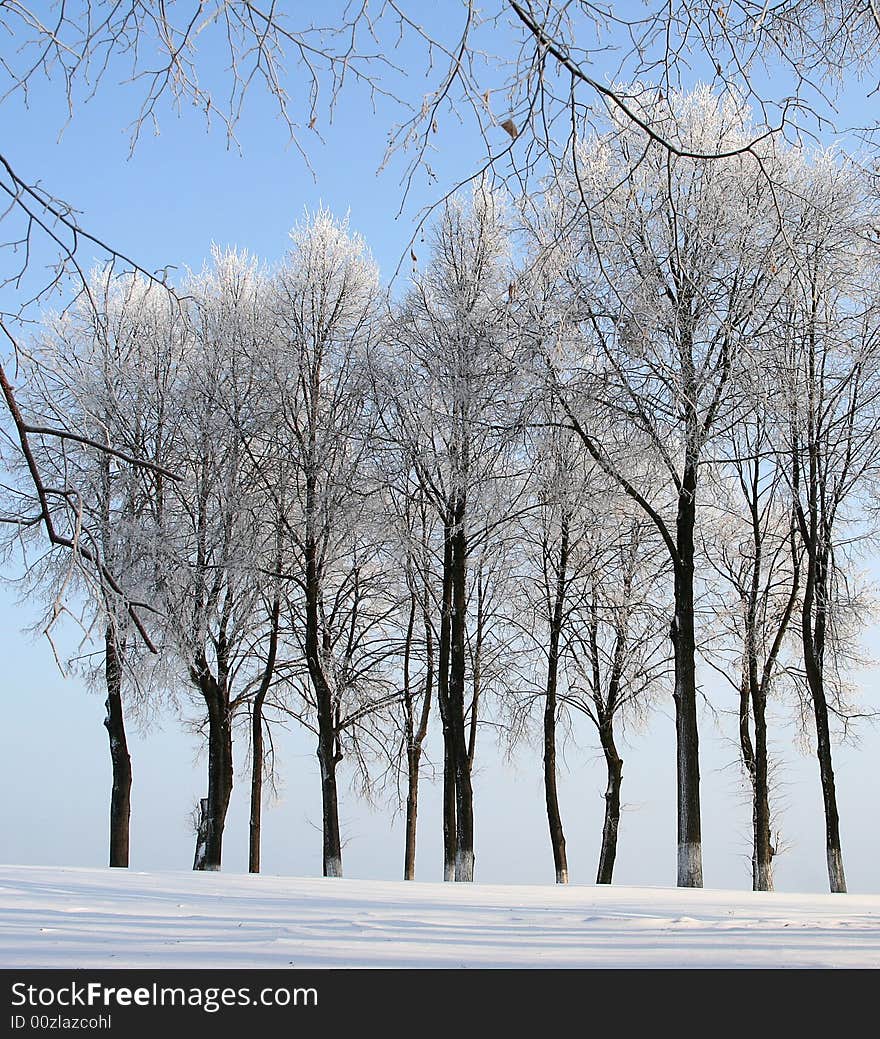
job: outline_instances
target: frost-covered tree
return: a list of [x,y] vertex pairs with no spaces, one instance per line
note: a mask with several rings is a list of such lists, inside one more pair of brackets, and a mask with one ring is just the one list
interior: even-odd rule
[[[395,779],[398,801],[404,805],[405,818],[404,879],[415,880],[415,872],[420,781],[437,681],[438,604],[434,597],[437,556],[442,550],[438,519],[415,469],[400,445],[387,437],[381,437],[380,465],[385,475],[383,494],[388,516],[392,564],[402,579],[405,623],[400,662],[401,698],[395,710],[388,713],[388,730],[382,736]],[[374,371],[373,381],[376,405],[380,412],[393,406],[382,396],[389,390],[388,382]]]
[[694,612],[698,494],[710,447],[729,416],[740,350],[762,328],[774,283],[769,274],[780,238],[773,193],[767,174],[777,161],[768,145],[760,161],[736,151],[752,134],[744,111],[704,89],[688,95],[672,94],[660,103],[669,136],[685,151],[736,153],[715,161],[672,154],[655,142],[647,145],[627,126],[580,144],[549,195],[550,214],[540,232],[549,241],[548,262],[558,265],[567,296],[554,329],[538,328],[533,333],[553,393],[591,457],[654,524],[669,554],[674,584],[674,606],[670,634],[674,653],[678,799],[678,884],[689,887],[702,885],[698,720]]
[[585,715],[595,728],[606,766],[605,810],[596,882],[611,883],[617,846],[623,764],[616,742],[622,722],[645,716],[651,700],[660,696],[669,667],[663,589],[667,579],[663,549],[652,526],[595,464],[572,431],[551,420],[540,424],[534,450],[534,506],[522,519],[523,568],[513,608],[520,620],[524,654],[533,660],[535,693],[520,698],[519,710],[542,707],[544,790],[557,883],[568,882],[568,867],[562,818],[557,789],[557,745],[560,720],[570,730],[572,713]]
[[162,610],[165,651],[177,664],[177,671],[203,709],[207,751],[207,797],[200,801],[194,869],[220,869],[223,833],[234,777],[232,750],[234,718],[247,696],[252,641],[262,619],[260,566],[261,533],[252,504],[257,489],[245,444],[255,428],[259,388],[253,373],[254,344],[265,334],[265,280],[254,261],[244,253],[215,251],[212,263],[190,279],[185,291],[189,298],[187,340],[180,356],[167,372],[160,372],[155,387],[174,380],[170,408],[174,431],[166,462],[179,478],[153,500],[150,550],[154,560],[154,595]]
[[157,358],[178,348],[182,327],[168,294],[139,277],[114,278],[97,271],[90,280],[90,299],[49,320],[26,355],[26,379],[21,396],[32,432],[31,445],[48,482],[36,500],[24,482],[12,493],[20,519],[12,525],[17,541],[32,541],[39,528],[32,518],[43,509],[56,535],[83,563],[72,567],[69,555],[37,538],[38,556],[27,561],[25,583],[48,602],[46,632],[62,615],[79,616],[88,649],[77,661],[89,681],[104,689],[112,775],[109,865],[123,868],[129,864],[132,769],[126,736],[125,711],[143,712],[152,686],[156,661],[148,662],[147,643],[135,623],[134,607],[155,621],[155,605],[151,597],[150,560],[144,549],[144,530],[156,486],[174,477],[161,463],[164,456],[162,414],[146,384]]
[[566,656],[567,676],[564,704],[584,714],[596,729],[606,766],[605,808],[596,883],[611,884],[616,857],[620,819],[623,761],[616,743],[624,722],[646,717],[647,708],[665,689],[670,668],[662,589],[666,577],[662,549],[648,520],[625,509],[615,516],[610,510],[592,529],[581,551],[592,556],[587,564],[575,564],[585,571],[582,590],[572,616]]
[[375,339],[380,297],[378,273],[362,239],[326,210],[320,210],[293,229],[291,249],[273,278],[270,308],[273,329],[272,356],[265,362],[264,405],[271,410],[262,435],[273,441],[280,457],[284,496],[276,501],[283,528],[281,553],[287,635],[292,651],[284,673],[299,689],[298,717],[316,734],[321,783],[324,875],[342,876],[342,846],[339,827],[337,770],[347,745],[354,750],[362,721],[395,694],[388,681],[384,632],[397,605],[387,586],[388,570],[375,502],[376,476],[370,458],[371,409],[367,357]]
[[[704,525],[704,555],[718,579],[710,584],[718,599],[711,635],[700,650],[718,672],[730,682],[738,696],[738,727],[740,754],[750,793],[752,824],[752,882],[754,890],[773,890],[773,859],[780,843],[772,837],[771,790],[771,762],[768,732],[768,702],[782,680],[791,680],[791,641],[801,585],[801,551],[796,532],[790,491],[776,449],[778,429],[772,380],[767,384],[765,364],[759,362],[740,378],[750,380],[743,411],[731,425],[721,445],[724,460],[711,483],[711,516]],[[766,351],[760,350],[755,360],[766,359]]]
[[515,444],[508,430],[514,410],[517,363],[510,349],[516,337],[509,310],[510,296],[509,235],[499,197],[480,187],[469,201],[459,198],[450,202],[433,230],[429,260],[394,313],[386,335],[385,375],[386,429],[402,453],[443,533],[434,564],[433,596],[439,616],[437,648],[437,693],[444,740],[444,875],[447,880],[472,881],[474,826],[471,775],[478,721],[481,676],[488,649],[486,595],[492,551],[503,551],[503,523],[519,493]]
[[855,600],[847,580],[848,560],[854,542],[865,534],[866,504],[872,497],[880,458],[877,430],[880,389],[880,329],[876,307],[877,249],[872,235],[877,224],[876,204],[863,176],[850,163],[828,152],[792,161],[786,186],[791,202],[791,276],[779,322],[775,372],[785,417],[779,444],[783,468],[792,492],[796,525],[803,553],[803,585],[799,619],[806,692],[814,722],[825,817],[826,854],[831,891],[846,891],[831,740],[831,718],[847,715],[842,694],[843,649],[850,636]]

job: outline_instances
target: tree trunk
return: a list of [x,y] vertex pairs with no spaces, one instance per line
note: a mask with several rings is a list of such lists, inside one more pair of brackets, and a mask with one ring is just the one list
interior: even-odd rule
[[453,739],[451,731],[444,727],[444,762],[443,785],[443,804],[442,808],[443,818],[444,852],[444,881],[454,881],[457,843],[456,808],[456,772]]
[[423,744],[426,737],[432,696],[434,661],[433,638],[427,609],[423,606],[422,613],[425,633],[426,665],[425,685],[419,722],[416,727],[411,691],[409,663],[416,611],[416,599],[413,593],[404,664],[404,680],[406,711],[407,762],[407,787],[404,880],[415,880],[416,844],[420,763]]
[[208,794],[204,817],[204,840],[198,844],[194,864],[194,870],[214,871],[221,869],[222,843],[226,817],[233,784],[232,733],[227,692],[208,670],[206,662],[202,659],[201,666],[194,675],[206,704],[208,713]]
[[[741,756],[750,783],[753,828],[752,857],[753,891],[773,891],[772,862],[774,851],[771,843],[766,715],[766,694],[758,677],[757,660],[751,647],[754,643],[754,631],[749,627],[740,694],[739,723]],[[754,720],[755,738],[753,745],[750,728],[750,718]]]
[[260,873],[261,835],[261,819],[264,757],[263,720],[263,708],[273,675],[277,650],[280,613],[280,600],[277,596],[273,602],[270,617],[270,639],[262,678],[252,705],[251,731],[252,763],[249,832],[249,873]]
[[[407,778],[404,880],[415,880],[415,858],[418,803],[418,775],[422,748],[416,746],[415,733],[414,706],[411,679],[411,659],[417,606],[415,593],[410,589],[410,610],[404,649],[403,672],[403,694],[404,700]],[[411,567],[408,560],[408,573],[411,574]]]
[[[105,682],[106,692],[104,725],[108,735],[112,774],[112,783],[110,805],[109,867],[126,868],[129,864],[130,820],[130,801],[132,774],[125,729],[122,695],[122,649],[113,610],[116,605],[111,596],[105,594],[107,621],[105,628]],[[105,558],[112,556],[112,546],[110,510],[112,494],[110,470],[110,455],[102,452],[100,461],[101,489],[102,548]]]
[[460,493],[454,513],[452,564],[452,600],[450,654],[449,704],[452,730],[455,775],[456,836],[455,881],[471,882],[474,875],[474,845],[473,800],[468,744],[465,727],[466,617],[467,599],[466,595],[467,549],[464,496]]
[[335,739],[330,740],[319,736],[318,757],[320,766],[322,785],[323,866],[323,876],[328,877],[343,877],[341,844],[338,817],[338,803],[336,769],[339,757],[335,750]]
[[840,835],[827,702],[824,684],[825,612],[827,558],[818,556],[813,546],[808,553],[808,569],[802,608],[802,639],[806,677],[813,707],[817,739],[817,757],[819,765],[825,820],[826,858],[831,893],[846,893],[846,888]]
[[208,802],[208,798],[203,798],[198,801],[196,820],[196,842],[193,869],[197,870],[203,867],[199,864],[204,861],[207,836]]
[[104,723],[108,733],[112,770],[112,787],[110,807],[109,866],[123,868],[129,866],[130,816],[130,798],[132,779],[131,765],[125,730],[121,688],[122,682],[122,668],[115,627],[111,621],[105,629],[105,674],[107,697],[105,702],[106,712]]
[[605,758],[607,770],[607,780],[603,829],[596,884],[611,884],[616,855],[620,813],[620,794],[622,779],[623,760],[618,754],[613,736],[613,716],[603,720],[599,727],[600,740]]
[[558,799],[557,787],[555,730],[556,722],[556,695],[554,690],[552,694],[548,692],[545,704],[544,719],[544,771],[545,797],[551,845],[554,861],[556,883],[566,885],[569,881],[565,839]]
[[847,889],[844,871],[836,796],[835,780],[833,768],[827,705],[824,695],[824,689],[820,678],[818,688],[813,691],[814,714],[817,731],[817,756],[819,763],[825,818],[826,844],[826,856],[830,889],[831,893],[845,893]]
[[408,753],[408,778],[406,810],[405,855],[404,880],[415,880],[416,837],[417,831],[419,772],[421,752],[421,748],[413,745]]
[[232,746],[231,727],[227,705],[223,702],[212,709],[209,724],[209,773],[205,849],[204,859],[198,868],[204,870],[217,870],[221,869],[223,831],[233,784]]
[[559,644],[564,612],[567,570],[569,530],[567,517],[563,515],[555,595],[551,620],[544,716],[544,775],[545,797],[551,845],[557,884],[568,884],[568,871],[565,839],[557,792],[556,747],[556,726]]
[[834,893],[846,893],[846,885],[843,865],[835,782],[833,767],[827,702],[825,696],[823,675],[817,664],[812,648],[809,619],[807,614],[804,624],[804,636],[806,675],[814,711],[817,739],[816,749],[822,789],[825,820],[826,854],[830,891]]
[[441,718],[444,748],[443,795],[444,881],[453,881],[455,877],[456,847],[456,777],[453,728],[450,704],[450,653],[452,597],[452,544],[451,521],[447,520],[444,526],[444,552],[442,586],[441,619],[438,670],[438,702]]
[[[743,762],[751,784],[753,833],[752,856],[753,890],[770,891],[774,888],[772,862],[775,852],[772,842],[769,785],[769,759],[767,743],[767,702],[776,663],[796,605],[800,582],[800,565],[796,541],[795,512],[788,535],[792,567],[790,592],[786,606],[773,631],[759,631],[759,604],[763,601],[766,615],[767,590],[761,592],[764,575],[764,535],[762,523],[761,453],[758,449],[751,464],[746,496],[751,518],[753,553],[744,620],[743,674],[740,695],[740,740]],[[761,667],[757,648],[769,634],[774,637]],[[754,723],[755,740],[753,746],[750,731],[750,718]],[[762,425],[759,446],[764,441]]]
[[338,802],[336,768],[341,756],[337,753],[333,690],[327,679],[324,668],[320,611],[320,583],[318,571],[318,548],[314,538],[308,536],[306,544],[306,635],[305,639],[307,664],[317,706],[318,738],[317,754],[320,768],[322,797],[323,875],[327,877],[343,877],[342,855],[338,816]]
[[249,862],[248,869],[250,873],[260,873],[262,792],[263,780],[263,699],[257,695],[252,706],[251,731],[252,763],[249,829]]
[[684,478],[678,504],[676,535],[677,554],[674,585],[675,611],[670,633],[674,652],[675,674],[674,698],[676,717],[677,761],[677,826],[678,856],[677,885],[684,887],[703,887],[701,833],[699,754],[695,662],[694,595],[694,547],[696,464],[685,466]]
[[753,778],[753,891],[773,891],[773,884],[772,861],[774,851],[771,840],[766,713],[766,694],[757,681],[753,683],[752,706],[755,728],[755,748]]

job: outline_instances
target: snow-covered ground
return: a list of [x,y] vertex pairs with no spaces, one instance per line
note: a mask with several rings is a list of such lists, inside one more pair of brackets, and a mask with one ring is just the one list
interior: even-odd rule
[[0,866],[0,967],[146,967],[191,968],[366,967],[880,967],[880,895],[767,894],[713,890],[436,884],[187,873],[140,873],[113,870]]

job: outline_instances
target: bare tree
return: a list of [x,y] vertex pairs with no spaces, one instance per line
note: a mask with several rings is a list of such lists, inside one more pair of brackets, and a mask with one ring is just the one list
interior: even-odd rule
[[187,288],[191,300],[185,340],[179,357],[166,359],[171,367],[157,370],[154,387],[169,385],[169,410],[175,433],[168,446],[169,463],[181,478],[153,500],[150,550],[154,557],[153,599],[162,606],[164,648],[205,710],[208,777],[207,797],[203,801],[193,868],[220,869],[224,826],[234,778],[232,751],[234,719],[251,689],[249,670],[254,664],[251,646],[264,615],[260,607],[260,530],[255,521],[252,503],[256,488],[244,444],[254,428],[258,389],[251,362],[254,341],[264,334],[265,280],[248,255],[215,251],[212,265],[193,278]]
[[616,725],[626,717],[644,716],[648,703],[662,690],[670,664],[662,620],[662,599],[657,590],[664,576],[662,553],[650,521],[622,513],[608,525],[597,524],[591,534],[605,533],[602,543],[588,544],[593,558],[587,563],[583,593],[574,615],[567,656],[568,676],[564,703],[584,713],[596,727],[606,765],[607,779],[602,837],[596,883],[609,884],[612,880],[619,831],[623,761],[616,744]]
[[712,489],[716,517],[706,525],[705,557],[722,580],[721,606],[715,618],[723,640],[732,644],[731,653],[739,659],[738,682],[726,666],[714,664],[710,645],[703,646],[703,654],[732,685],[738,695],[738,724],[740,755],[750,787],[752,813],[752,882],[754,890],[773,890],[773,858],[779,841],[773,842],[770,791],[771,764],[768,746],[768,700],[781,679],[791,679],[791,662],[784,653],[799,601],[802,553],[797,537],[789,488],[778,460],[774,391],[761,384],[767,370],[760,362],[767,354],[760,349],[744,403],[747,410],[733,421],[727,435],[727,466],[722,467]]
[[272,747],[267,708],[272,702],[267,700],[275,680],[281,631],[282,592],[280,579],[283,562],[283,530],[280,523],[275,523],[274,551],[270,558],[271,568],[266,576],[268,589],[264,602],[268,622],[265,634],[266,646],[259,654],[261,664],[250,706],[251,770],[248,869],[251,873],[260,873],[263,793],[266,773],[272,776],[272,769],[267,767],[266,740],[267,734]]
[[[522,519],[524,570],[520,583],[521,593],[513,600],[518,613],[522,601],[525,605],[525,616],[536,623],[522,624],[526,646],[537,654],[539,675],[535,684],[543,687],[543,772],[546,809],[557,883],[568,883],[569,875],[563,822],[559,803],[557,754],[559,718],[565,710],[560,688],[560,668],[564,676],[564,657],[575,595],[571,556],[578,549],[581,532],[576,517],[583,504],[583,485],[573,476],[574,462],[571,434],[548,423],[549,428],[536,438],[533,461],[537,508]],[[534,698],[528,697],[525,710],[531,707]]]
[[390,610],[382,590],[385,568],[368,519],[371,496],[368,456],[369,434],[367,354],[374,339],[378,307],[378,274],[362,240],[323,209],[292,231],[292,249],[274,280],[273,310],[275,362],[266,401],[273,410],[274,421],[267,428],[287,458],[283,560],[290,633],[299,649],[286,673],[295,678],[301,653],[307,679],[300,687],[304,708],[298,715],[315,733],[321,775],[323,831],[323,867],[325,876],[342,876],[342,851],[338,813],[337,768],[343,757],[346,736],[353,738],[364,718],[391,694],[384,677],[385,646],[381,637],[383,619]]
[[791,177],[799,226],[792,242],[794,274],[782,316],[779,373],[788,421],[781,445],[804,557],[800,628],[807,695],[813,713],[825,817],[827,863],[831,891],[846,891],[832,755],[830,719],[835,714],[845,719],[840,683],[841,653],[846,636],[849,594],[845,579],[847,550],[862,525],[851,509],[864,498],[877,470],[878,350],[880,346],[873,290],[878,254],[869,234],[877,219],[860,173],[827,153],[792,168]]
[[[644,148],[625,131],[583,144],[550,204],[556,226],[564,229],[563,254],[552,244],[547,260],[566,269],[571,301],[552,337],[540,326],[533,334],[567,424],[575,431],[594,460],[654,524],[668,551],[674,577],[674,614],[670,630],[675,659],[675,693],[678,769],[678,883],[686,887],[702,885],[694,604],[697,496],[708,445],[725,424],[740,345],[754,335],[768,309],[759,305],[773,283],[768,273],[779,234],[771,188],[748,156],[714,160],[674,157],[655,144]],[[722,150],[750,137],[741,109],[717,102],[708,91],[668,99],[669,132],[685,145]]]
[[[417,471],[398,443],[381,436],[380,465],[386,476],[384,492],[388,514],[392,519],[389,536],[396,547],[399,567],[405,587],[406,617],[401,663],[402,697],[397,711],[391,713],[392,733],[387,739],[397,781],[397,799],[405,805],[404,880],[415,880],[417,829],[421,771],[437,679],[437,605],[434,594],[439,527],[436,512],[427,497]],[[373,369],[373,391],[379,412],[391,408],[384,396],[391,388],[384,372],[378,377]]]
[[[86,610],[82,622],[87,641],[99,629],[101,648],[81,659],[87,676],[104,687],[112,776],[110,812],[110,866],[129,865],[131,765],[126,736],[123,684],[128,683],[133,708],[142,706],[152,670],[144,665],[145,644],[133,622],[140,608],[130,595],[149,599],[148,562],[142,550],[145,519],[153,484],[175,478],[158,463],[157,413],[143,389],[142,375],[175,335],[167,295],[140,279],[112,279],[96,274],[89,283],[93,299],[100,300],[100,310],[83,303],[48,321],[26,356],[22,399],[30,418],[27,426],[31,454],[48,480],[41,498],[29,494],[30,478],[15,489],[19,518],[5,517],[16,539],[39,533],[41,511],[65,551],[60,557],[54,545],[28,567],[27,581],[42,585],[50,603],[44,630],[49,635],[60,616],[74,616],[78,607]],[[87,556],[84,566],[72,566],[70,554]],[[124,581],[129,593],[123,596],[113,574]]]
[[578,436],[554,423],[545,423],[538,438],[534,469],[538,508],[523,519],[526,568],[522,582],[520,615],[532,618],[535,623],[520,624],[539,668],[534,683],[539,692],[520,701],[523,709],[542,704],[545,796],[557,883],[567,883],[568,868],[557,788],[558,721],[574,712],[585,715],[594,725],[606,764],[605,812],[596,882],[611,883],[619,829],[623,762],[616,741],[622,721],[644,717],[650,703],[662,692],[670,665],[665,627],[663,586],[668,582],[663,548],[654,529],[589,457]]
[[486,642],[480,640],[486,614],[480,612],[482,582],[479,563],[491,539],[498,544],[501,524],[509,506],[501,505],[512,484],[500,485],[504,476],[512,473],[511,439],[499,423],[508,424],[516,364],[508,349],[514,333],[507,313],[509,279],[507,233],[499,200],[485,189],[476,189],[470,206],[460,199],[450,202],[432,234],[432,253],[425,273],[416,276],[389,329],[391,376],[384,397],[389,403],[388,431],[406,457],[442,529],[442,551],[436,567],[440,621],[437,654],[437,692],[444,739],[444,875],[447,880],[473,880],[473,800],[471,777],[480,693],[479,661]]

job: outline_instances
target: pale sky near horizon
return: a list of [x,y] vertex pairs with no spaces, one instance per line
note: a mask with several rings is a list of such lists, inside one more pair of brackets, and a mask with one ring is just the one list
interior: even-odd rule
[[[241,153],[229,148],[218,128],[208,134],[198,113],[163,114],[159,137],[146,133],[129,159],[126,95],[109,84],[93,102],[80,108],[60,139],[64,108],[49,88],[37,88],[28,111],[16,100],[0,105],[0,131],[20,172],[78,207],[88,227],[152,269],[169,263],[199,268],[214,243],[244,247],[271,263],[281,258],[291,225],[322,201],[338,214],[350,213],[351,227],[364,235],[387,281],[407,251],[417,212],[446,188],[468,160],[451,133],[448,154],[436,156],[439,186],[420,185],[400,219],[399,163],[377,176],[385,144],[385,126],[356,92],[347,95],[334,123],[309,149],[316,176],[311,176],[265,102],[254,101],[240,127]],[[37,619],[38,607],[0,587],[0,645],[5,703],[0,749],[2,861],[15,864],[100,865],[106,861],[110,769],[101,695],[86,690],[80,679],[60,676],[47,640],[22,632]],[[132,869],[190,869],[194,849],[188,813],[206,786],[199,739],[168,707],[141,733],[129,725],[133,770]],[[489,728],[481,733],[475,780],[477,881],[551,883],[553,878],[538,750],[523,746],[508,763]],[[631,733],[624,745],[623,815],[615,880],[621,884],[669,886],[675,883],[675,752],[672,704],[660,704],[643,733]],[[738,763],[734,698],[701,670],[712,708],[701,711],[705,886],[749,888],[749,806]],[[804,749],[795,744],[791,705],[778,704],[772,733],[782,851],[775,864],[778,890],[827,891],[820,784],[810,736]],[[320,874],[320,789],[312,736],[293,731],[280,735],[281,798],[264,812],[264,872],[305,875]],[[880,831],[875,810],[880,797],[880,732],[865,721],[858,729],[861,746],[835,746],[844,858],[850,891],[880,892]],[[605,766],[586,724],[565,751],[561,791],[572,881],[592,884],[599,850]],[[367,807],[343,781],[341,809],[346,876],[397,880],[402,875],[403,825],[387,803]],[[225,869],[247,869],[247,741],[240,735],[235,744],[236,782],[224,844]],[[440,785],[424,776],[416,876],[425,880],[441,880]],[[73,653],[78,633],[71,627],[59,632],[62,656]],[[878,706],[872,671],[863,682],[865,705]],[[199,713],[184,696],[183,714],[191,722]]]

